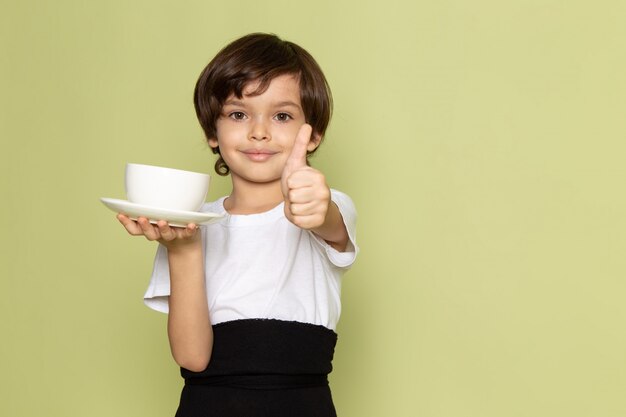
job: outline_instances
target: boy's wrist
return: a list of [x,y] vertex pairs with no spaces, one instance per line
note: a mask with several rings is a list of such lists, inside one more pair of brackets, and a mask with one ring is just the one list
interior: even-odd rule
[[194,239],[193,241],[183,242],[159,242],[166,248],[168,253],[168,257],[174,256],[175,257],[189,257],[200,254],[201,256],[202,250],[202,245],[200,239]]
[[323,224],[319,227],[310,230],[336,249],[340,251],[344,251],[347,245],[348,240],[349,240],[346,228],[340,211],[338,207],[334,202],[330,201],[328,210]]

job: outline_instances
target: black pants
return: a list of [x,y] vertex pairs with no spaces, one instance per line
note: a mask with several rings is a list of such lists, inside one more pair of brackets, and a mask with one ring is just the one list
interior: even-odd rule
[[180,405],[175,417],[336,417],[329,387],[315,387],[265,390],[215,386],[191,385],[186,385],[182,392]]
[[207,368],[202,373],[181,369],[185,383],[176,417],[336,417],[327,377],[332,369],[332,359],[337,336],[332,330],[312,324],[266,319],[245,319],[213,325],[214,341],[211,359]]

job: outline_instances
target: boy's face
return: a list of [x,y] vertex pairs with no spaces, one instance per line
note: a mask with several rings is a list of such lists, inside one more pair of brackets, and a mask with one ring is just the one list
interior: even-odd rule
[[[238,181],[257,183],[266,183],[280,181],[282,171],[289,156],[299,129],[306,122],[300,99],[300,89],[298,79],[293,75],[281,75],[272,80],[266,91],[259,95],[248,95],[256,90],[257,83],[253,82],[245,87],[241,100],[232,94],[225,102],[221,114],[216,123],[218,137],[209,140],[209,146],[214,147],[219,146],[220,154],[230,169],[234,184]],[[319,136],[314,134],[307,148],[310,152],[316,148],[320,140]]]

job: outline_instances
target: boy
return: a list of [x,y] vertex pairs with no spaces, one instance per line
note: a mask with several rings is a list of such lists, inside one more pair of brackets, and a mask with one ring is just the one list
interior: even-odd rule
[[319,147],[332,113],[331,93],[324,76],[314,59],[303,48],[269,34],[250,34],[231,43],[216,55],[199,77],[194,94],[196,113],[211,148],[218,156],[215,169],[221,175],[231,174],[232,194],[203,206],[202,211],[226,213],[223,220],[200,229],[195,225],[175,229],[162,220],[153,226],[144,217],[135,222],[122,215],[117,217],[131,235],[141,235],[160,242],[152,277],[145,299],[147,306],[168,313],[168,333],[172,354],[186,380],[177,416],[336,416],[327,380],[337,338],[335,331],[340,312],[340,278],[356,259],[356,213],[349,196],[329,188],[322,173],[308,165],[307,157]]

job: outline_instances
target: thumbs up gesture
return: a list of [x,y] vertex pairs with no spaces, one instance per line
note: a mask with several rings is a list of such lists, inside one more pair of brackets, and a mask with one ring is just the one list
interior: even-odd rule
[[330,204],[330,189],[326,183],[325,176],[319,171],[307,165],[306,159],[308,147],[311,142],[312,129],[310,125],[304,124],[300,129],[296,137],[294,145],[282,173],[281,180],[281,188],[285,203],[284,208],[287,219],[297,226],[304,229],[314,229],[324,225]]

